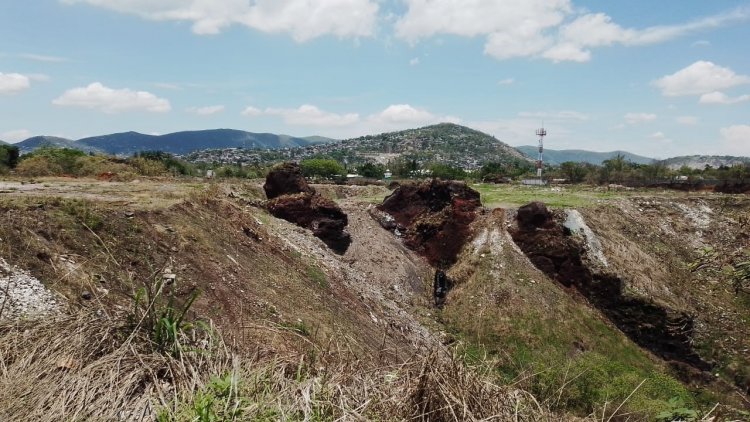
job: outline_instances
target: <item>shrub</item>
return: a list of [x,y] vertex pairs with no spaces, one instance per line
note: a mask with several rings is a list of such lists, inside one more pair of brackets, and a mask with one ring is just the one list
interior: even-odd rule
[[64,174],[64,170],[59,164],[48,157],[42,156],[32,156],[20,162],[16,168],[16,173],[23,176],[34,177],[55,176]]

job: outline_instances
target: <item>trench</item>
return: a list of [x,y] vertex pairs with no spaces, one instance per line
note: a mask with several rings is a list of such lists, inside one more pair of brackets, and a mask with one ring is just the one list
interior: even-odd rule
[[[552,279],[567,287],[573,288],[583,296],[622,332],[636,344],[669,362],[686,378],[702,378],[700,373],[711,369],[712,365],[701,358],[693,347],[694,319],[689,314],[671,309],[649,301],[624,294],[622,279],[616,275],[598,273],[589,268],[585,262],[586,250],[582,243],[560,224],[542,205],[529,215],[519,209],[518,227],[510,230],[513,240],[536,267]],[[691,367],[685,372],[685,365]]]

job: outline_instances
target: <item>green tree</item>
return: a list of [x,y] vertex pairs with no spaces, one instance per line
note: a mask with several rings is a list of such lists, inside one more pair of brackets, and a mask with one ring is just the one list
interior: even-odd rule
[[562,176],[566,179],[572,183],[579,183],[585,180],[591,169],[589,165],[582,163],[569,161],[563,162],[560,166],[560,171]]
[[331,178],[337,176],[342,176],[346,174],[345,168],[338,162],[332,159],[316,158],[313,158],[300,161],[300,166],[304,175],[307,177],[316,177]]
[[451,166],[447,164],[439,163],[433,163],[427,167],[430,171],[432,177],[447,180],[464,180],[466,177],[466,173],[463,169]]
[[0,145],[0,166],[6,167],[12,169],[16,167],[18,163],[19,159],[19,149],[17,146],[7,145]]
[[385,167],[380,164],[366,163],[360,166],[359,166],[357,170],[359,175],[366,178],[381,179],[384,177]]

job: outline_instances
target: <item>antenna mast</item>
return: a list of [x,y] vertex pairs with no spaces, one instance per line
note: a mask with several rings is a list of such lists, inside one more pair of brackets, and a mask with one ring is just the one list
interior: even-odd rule
[[539,179],[539,185],[543,184],[542,174],[543,170],[543,142],[544,138],[547,134],[546,130],[542,127],[536,131],[536,135],[539,137],[538,146],[538,159],[536,163],[537,172],[537,176]]

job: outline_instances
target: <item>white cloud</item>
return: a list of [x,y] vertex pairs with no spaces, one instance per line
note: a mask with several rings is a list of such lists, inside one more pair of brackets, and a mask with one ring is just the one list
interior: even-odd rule
[[247,106],[241,113],[242,115],[250,117],[255,117],[259,116],[263,114],[263,111],[255,107],[251,106]]
[[171,106],[168,100],[158,97],[151,93],[144,91],[135,91],[128,89],[112,89],[98,82],[94,82],[85,87],[79,87],[68,90],[61,96],[52,101],[54,105],[80,107],[98,110],[111,114],[130,111],[167,112],[171,110]]
[[20,129],[16,130],[13,130],[0,133],[0,140],[7,141],[5,142],[14,143],[19,142],[29,138],[33,136],[29,130],[25,129]]
[[734,71],[728,68],[719,66],[709,61],[697,61],[689,66],[680,70],[673,74],[664,76],[652,83],[661,90],[664,96],[677,96],[700,95],[722,90],[745,84],[750,83],[750,77],[736,74]]
[[498,85],[511,85],[515,83],[515,79],[513,78],[506,78],[499,81],[498,80]]
[[411,43],[440,34],[449,34],[466,37],[486,36],[485,53],[498,59],[507,59],[515,57],[541,57],[556,61],[570,61],[585,62],[591,59],[591,48],[619,44],[628,46],[652,44],[664,42],[699,31],[719,27],[750,18],[750,8],[739,8],[727,13],[720,14],[681,24],[654,26],[641,29],[623,28],[604,13],[587,13],[575,8],[570,0],[469,0],[460,2],[453,0],[404,0],[408,8],[406,14],[398,19],[395,26],[397,36]]
[[[295,109],[273,108],[268,108],[262,113],[268,115],[273,115],[282,117],[287,124],[297,126],[335,127],[348,126],[358,122],[360,119],[359,115],[355,113],[339,114],[324,111],[313,105],[303,105]],[[248,108],[242,113],[248,115]],[[251,110],[249,115],[253,115]]]
[[375,33],[379,8],[377,0],[175,0],[61,0],[69,4],[84,3],[159,21],[189,21],[193,23],[192,29],[195,34],[216,34],[232,25],[237,24],[268,33],[289,33],[298,43],[328,34],[340,37],[355,37],[371,36]]
[[409,61],[410,66],[415,66],[419,64],[420,63],[420,59],[417,57],[413,58]]
[[654,121],[658,117],[654,114],[648,113],[627,113],[624,117],[625,121],[629,124],[636,124]]
[[699,120],[697,117],[693,116],[680,116],[675,119],[677,123],[688,126],[695,125],[697,124]]
[[435,121],[436,116],[426,110],[413,107],[407,104],[399,104],[395,105],[391,105],[379,113],[369,116],[368,120],[372,122],[388,125],[421,125],[430,123]]
[[19,57],[25,59],[35,61],[52,63],[56,63],[69,61],[69,59],[62,57],[46,55],[42,55],[29,53],[19,54]]
[[711,44],[712,43],[706,40],[699,40],[694,42],[690,45],[693,47],[697,47],[710,46]]
[[214,106],[196,107],[191,107],[187,109],[188,112],[194,114],[203,116],[207,116],[217,114],[223,112],[226,106],[220,105],[212,105]]
[[719,129],[723,139],[723,144],[727,152],[738,155],[750,156],[750,125],[735,125]]
[[750,100],[750,94],[742,95],[735,97],[730,97],[726,94],[718,91],[703,94],[698,101],[702,104],[725,104],[723,105],[734,104],[744,102]]
[[0,95],[9,94],[14,94],[29,88],[30,86],[30,78],[24,75],[16,73],[0,73]]

